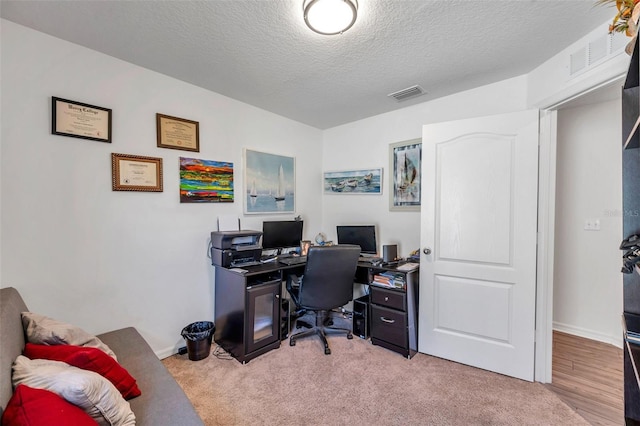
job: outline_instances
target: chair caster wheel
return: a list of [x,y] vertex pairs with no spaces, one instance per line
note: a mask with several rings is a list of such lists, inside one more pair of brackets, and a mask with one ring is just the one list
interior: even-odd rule
[[324,350],[325,355],[327,355],[331,354],[331,350],[329,348],[325,348],[325,352]]
[[295,340],[290,340],[289,343],[290,346],[295,346],[296,343]]
[[348,334],[347,337],[347,339],[351,340],[353,339],[353,335],[352,334]]

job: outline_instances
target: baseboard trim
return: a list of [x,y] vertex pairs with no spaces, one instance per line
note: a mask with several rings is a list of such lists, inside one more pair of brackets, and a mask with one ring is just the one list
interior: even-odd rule
[[621,348],[623,347],[623,342],[622,335],[618,336],[613,336],[582,328],[553,321],[553,330],[601,342],[609,344]]
[[174,347],[170,347],[157,351],[155,351],[156,356],[160,359],[163,359],[178,353],[179,346],[174,346]]

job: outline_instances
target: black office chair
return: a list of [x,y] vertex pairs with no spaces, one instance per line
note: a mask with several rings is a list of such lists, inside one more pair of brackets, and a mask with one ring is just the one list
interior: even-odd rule
[[326,333],[338,332],[347,333],[347,339],[353,339],[352,329],[333,327],[329,312],[333,309],[343,306],[353,299],[353,284],[360,251],[360,247],[355,245],[334,245],[332,246],[314,246],[309,249],[303,276],[301,278],[297,287],[292,280],[287,280],[287,288],[296,306],[296,310],[314,311],[316,315],[315,326],[290,336],[289,342],[291,346],[295,346],[297,339],[316,334],[320,337],[324,345],[325,354],[331,353],[326,337]]

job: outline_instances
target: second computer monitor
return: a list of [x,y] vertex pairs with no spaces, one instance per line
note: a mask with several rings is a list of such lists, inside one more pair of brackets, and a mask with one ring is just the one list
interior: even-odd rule
[[374,225],[337,225],[337,236],[338,244],[350,244],[359,245],[361,248],[361,253],[366,254],[377,254],[376,229]]
[[303,223],[302,219],[297,221],[267,221],[263,222],[262,248],[266,250],[291,248],[300,246],[300,241],[302,240],[303,230]]

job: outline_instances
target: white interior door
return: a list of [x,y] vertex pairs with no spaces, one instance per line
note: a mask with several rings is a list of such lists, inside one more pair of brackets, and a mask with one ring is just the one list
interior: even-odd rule
[[431,253],[422,253],[420,275],[419,351],[428,354],[531,381],[534,376],[536,277],[538,150],[538,111],[528,111],[423,126],[421,245]]

